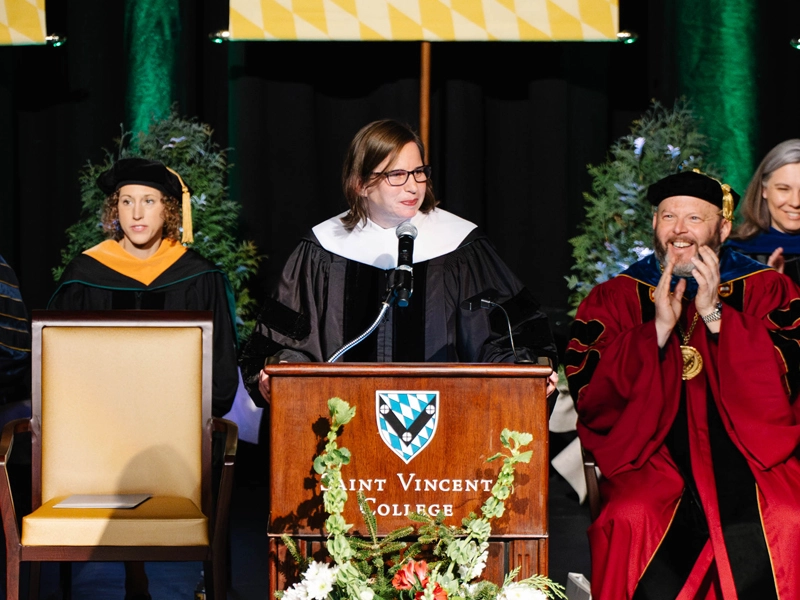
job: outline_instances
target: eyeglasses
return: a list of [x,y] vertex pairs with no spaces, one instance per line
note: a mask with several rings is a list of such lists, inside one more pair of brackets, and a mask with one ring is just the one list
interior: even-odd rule
[[418,183],[426,182],[431,177],[431,166],[426,165],[410,171],[399,169],[386,172],[373,172],[372,175],[385,176],[390,186],[403,186],[408,180],[409,176],[413,174],[414,180]]

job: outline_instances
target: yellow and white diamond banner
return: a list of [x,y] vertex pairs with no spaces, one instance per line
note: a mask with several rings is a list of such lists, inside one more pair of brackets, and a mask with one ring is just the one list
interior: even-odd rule
[[45,0],[0,0],[0,45],[21,45],[44,44],[46,35]]
[[230,0],[230,19],[229,28],[232,40],[359,40],[367,41],[388,40],[469,41],[595,41],[616,40],[619,18],[618,0]]

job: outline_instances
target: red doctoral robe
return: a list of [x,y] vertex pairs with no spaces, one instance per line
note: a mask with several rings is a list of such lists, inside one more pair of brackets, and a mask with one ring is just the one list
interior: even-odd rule
[[[758,506],[779,599],[800,598],[800,405],[797,401],[800,360],[800,290],[788,278],[770,269],[741,274],[719,285],[723,304],[721,330],[716,340],[700,320],[688,343],[701,353],[704,367],[695,378],[682,382],[681,340],[676,328],[661,353],[658,348],[652,299],[659,272],[652,269],[653,257],[648,257],[620,276],[595,287],[579,308],[567,354],[566,371],[579,416],[578,431],[582,444],[594,454],[603,476],[600,486],[602,511],[588,531],[592,556],[592,590],[594,600],[628,600],[669,528],[685,483],[664,442],[677,415],[683,384],[685,388],[691,467],[709,527],[709,538],[678,598],[737,599],[722,530],[708,431],[707,409],[710,392],[725,429],[737,450],[743,454],[756,482]],[[685,299],[681,323],[686,332],[696,312],[694,302]]]

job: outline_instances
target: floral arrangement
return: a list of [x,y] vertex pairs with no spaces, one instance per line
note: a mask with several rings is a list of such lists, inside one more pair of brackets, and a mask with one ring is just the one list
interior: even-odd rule
[[[503,465],[489,497],[481,508],[482,516],[469,515],[459,527],[445,525],[442,511],[435,517],[414,513],[409,517],[420,524],[414,543],[404,541],[415,533],[414,526],[403,527],[382,538],[377,537],[376,517],[360,492],[357,499],[370,537],[362,538],[346,534],[352,525],[346,523],[342,515],[348,497],[340,470],[350,462],[350,452],[337,444],[337,432],[355,416],[355,409],[339,397],[328,400],[330,427],[324,451],[314,459],[314,470],[322,477],[324,510],[329,514],[324,526],[328,537],[326,546],[334,564],[308,560],[300,554],[293,540],[288,535],[281,538],[303,572],[301,581],[275,596],[284,600],[444,600],[457,598],[467,600],[543,600],[547,598],[567,599],[561,586],[540,575],[514,582],[518,569],[507,575],[501,586],[488,581],[477,581],[486,565],[492,519],[503,516],[506,501],[513,492],[515,464],[530,462],[532,452],[521,450],[532,441],[532,434],[503,430],[500,442],[508,452],[493,455],[487,461],[503,459]],[[430,562],[418,558],[424,551]]]
[[631,133],[622,137],[613,144],[607,161],[597,166],[589,165],[588,172],[593,178],[592,193],[585,193],[586,215],[579,228],[581,233],[571,240],[575,262],[567,279],[571,291],[570,302],[574,310],[594,286],[611,278],[652,252],[652,220],[653,210],[646,198],[647,187],[662,178],[685,169],[697,168],[713,176],[719,175],[704,165],[704,154],[706,150],[706,137],[700,132],[698,123],[686,101],[677,101],[671,110],[654,101],[649,110],[639,119],[632,123]]

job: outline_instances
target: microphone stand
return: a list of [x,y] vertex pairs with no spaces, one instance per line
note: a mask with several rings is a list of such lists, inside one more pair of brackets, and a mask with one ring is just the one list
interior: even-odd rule
[[382,308],[377,318],[363,333],[340,348],[326,362],[333,363],[345,353],[368,337],[380,324],[392,304],[396,302],[399,307],[407,307],[413,291],[413,244],[417,234],[417,228],[407,220],[396,227],[396,234],[398,238],[398,264],[391,276],[385,297],[382,303]]
[[390,286],[384,299],[381,303],[382,307],[378,316],[372,324],[361,334],[343,346],[332,355],[326,362],[331,363],[335,362],[348,351],[368,337],[377,328],[384,318],[388,310],[391,306],[396,298],[395,289],[396,286]]
[[500,309],[504,315],[506,320],[509,333],[509,339],[512,351],[515,358],[515,364],[524,364],[533,363],[533,361],[526,359],[519,359],[515,346],[511,322],[508,314],[505,308],[501,305],[491,300],[484,298],[480,298],[480,308],[489,309],[487,308],[495,307]]
[[461,308],[471,312],[480,309],[487,309],[495,307],[501,310],[506,320],[508,331],[510,344],[515,360],[515,364],[532,364],[534,361],[527,359],[520,359],[517,353],[514,341],[513,330],[509,316],[505,308],[500,304],[493,301],[493,298],[497,297],[498,292],[491,288],[469,298],[461,303]]

